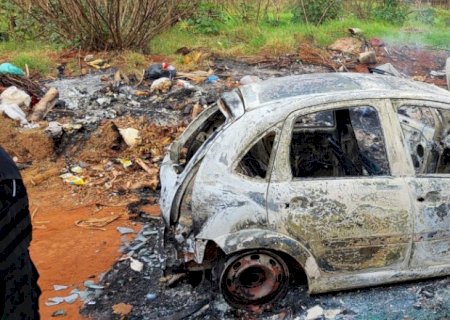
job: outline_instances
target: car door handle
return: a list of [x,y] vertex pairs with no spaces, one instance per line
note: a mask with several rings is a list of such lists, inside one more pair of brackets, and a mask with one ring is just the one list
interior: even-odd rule
[[437,191],[431,191],[425,194],[427,195],[424,196],[419,196],[417,199],[418,202],[422,202],[426,201],[431,202],[437,202],[441,200],[441,196],[439,192]]

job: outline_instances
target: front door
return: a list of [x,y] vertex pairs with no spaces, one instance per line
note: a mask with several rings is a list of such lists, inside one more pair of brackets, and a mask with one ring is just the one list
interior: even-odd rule
[[392,151],[399,147],[398,142],[384,139],[392,134],[390,120],[386,114],[388,101],[372,100],[316,107],[309,111],[302,110],[289,116],[283,129],[268,195],[269,221],[278,227],[279,232],[295,238],[306,246],[315,258],[322,271],[356,271],[369,268],[403,268],[408,261],[410,255],[412,228],[410,201],[404,180],[395,174],[401,171],[399,153]]
[[395,101],[394,104],[397,109],[399,122],[403,135],[406,152],[410,157],[410,165],[414,167],[415,175],[406,179],[415,208],[415,218],[413,256],[411,262],[412,267],[434,266],[448,264],[450,263],[450,110],[445,110],[448,106],[430,102],[416,101]]

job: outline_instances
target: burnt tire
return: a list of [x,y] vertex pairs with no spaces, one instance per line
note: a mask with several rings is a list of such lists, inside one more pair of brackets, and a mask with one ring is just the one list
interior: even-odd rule
[[230,257],[226,260],[220,278],[220,290],[227,303],[233,307],[241,309],[253,310],[272,304],[276,301],[284,297],[288,290],[290,279],[289,269],[285,262],[280,256],[273,252],[264,250],[251,250]]

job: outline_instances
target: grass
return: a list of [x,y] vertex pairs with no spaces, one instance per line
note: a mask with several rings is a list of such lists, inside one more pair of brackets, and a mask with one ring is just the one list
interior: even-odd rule
[[[263,21],[257,25],[241,24],[235,20],[220,23],[215,27],[220,30],[215,34],[205,34],[183,22],[155,38],[150,45],[150,49],[153,54],[172,56],[176,50],[183,46],[190,48],[206,47],[211,49],[214,53],[225,56],[263,54],[267,53],[277,55],[294,52],[301,39],[312,39],[317,46],[326,47],[339,38],[348,36],[347,28],[356,27],[364,30],[364,35],[368,38],[376,37],[382,39],[389,44],[399,45],[403,44],[423,46],[441,49],[450,49],[450,29],[447,25],[450,21],[450,11],[440,10],[433,25],[428,25],[416,20],[411,14],[404,25],[400,26],[381,21],[363,20],[350,16],[327,22],[319,26],[291,22],[291,18],[288,13],[283,15],[277,25]],[[439,14],[444,17],[439,19]]]
[[27,64],[31,74],[39,76],[45,76],[51,73],[56,68],[56,64],[53,60],[54,53],[60,50],[58,46],[46,45],[39,41],[29,41],[21,42],[13,40],[6,42],[0,42],[0,55],[2,63],[6,61],[16,65],[24,70]]

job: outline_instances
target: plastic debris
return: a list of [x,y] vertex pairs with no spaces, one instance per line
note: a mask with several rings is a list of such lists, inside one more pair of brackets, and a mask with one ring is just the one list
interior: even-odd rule
[[172,82],[169,78],[165,77],[163,77],[154,81],[151,86],[150,89],[151,92],[160,92],[164,93],[168,92],[171,88],[172,86]]
[[15,104],[19,106],[20,107],[29,107],[31,103],[31,98],[25,91],[21,90],[14,86],[11,86],[1,93],[0,98],[1,103],[4,104]]
[[85,56],[84,59],[84,60],[86,63],[94,61],[95,59],[94,55],[90,54],[89,54]]
[[118,158],[120,159],[117,159],[122,165],[124,169],[126,169],[134,164],[133,163],[131,160],[122,158]]
[[25,74],[22,69],[10,63],[3,63],[1,64],[0,65],[0,74],[8,74],[18,76],[24,76]]
[[60,304],[64,302],[64,298],[62,297],[52,297],[54,298],[49,298],[47,302],[45,302],[45,305],[48,306],[54,306]]
[[125,142],[129,147],[133,147],[141,141],[140,135],[138,130],[133,128],[119,128],[119,131],[122,137]]
[[59,291],[64,290],[70,287],[63,285],[53,285],[54,292],[55,291]]
[[89,280],[88,280],[84,282],[84,286],[87,288],[95,290],[100,290],[104,289],[104,286],[98,285],[93,282],[95,281]]
[[74,166],[70,168],[70,171],[77,174],[81,174],[83,172],[83,168],[82,168],[79,166]]
[[93,218],[86,220],[79,220],[75,221],[75,225],[79,227],[90,229],[99,230],[105,231],[104,227],[121,217],[121,214],[117,215],[114,215],[101,218]]
[[64,298],[64,301],[69,304],[72,304],[78,300],[79,296],[78,294],[72,294]]
[[28,125],[29,123],[27,119],[26,120],[26,115],[20,107],[16,104],[0,104],[0,113],[3,113],[10,118],[14,120],[19,121],[22,126]]
[[221,79],[217,76],[215,75],[211,75],[207,77],[206,82],[208,84],[213,84],[220,80]]
[[64,180],[64,182],[70,185],[73,185],[82,186],[86,184],[85,180],[81,177],[76,176],[71,173],[67,173],[59,176]]
[[122,235],[131,234],[136,232],[133,229],[124,227],[117,227],[117,231]]
[[102,70],[107,69],[111,67],[105,60],[101,59],[97,59],[86,63],[90,66],[98,70]]
[[158,64],[153,64],[148,67],[145,71],[144,75],[144,79],[149,80],[153,80],[165,77],[172,79],[176,77],[177,73],[176,68],[173,66],[167,63],[156,63]]
[[62,126],[65,132],[70,133],[78,130],[82,128],[82,125],[80,124],[76,124],[68,123],[70,124],[65,124]]
[[446,74],[445,70],[441,71],[436,71],[432,70],[431,72],[430,70],[430,76],[435,77],[442,77],[442,78],[446,76]]
[[177,79],[176,85],[177,87],[181,87],[190,90],[195,90],[197,89],[196,86],[192,85],[189,81],[179,79],[178,81]]

